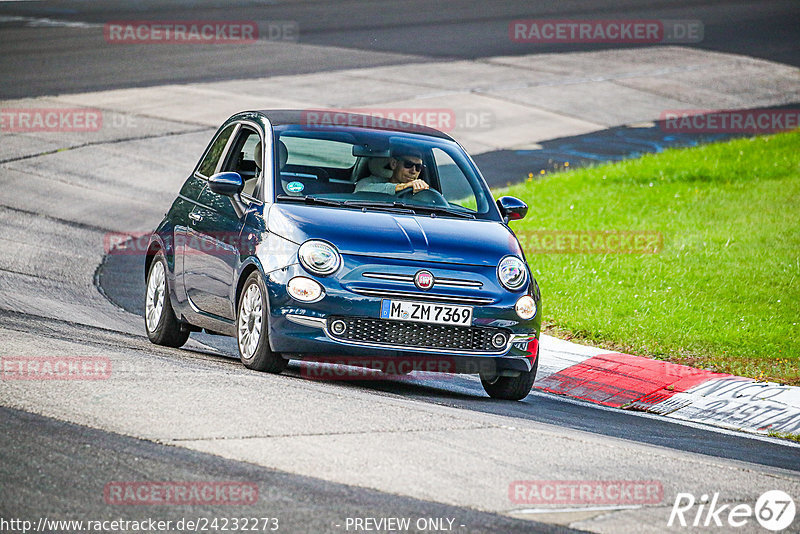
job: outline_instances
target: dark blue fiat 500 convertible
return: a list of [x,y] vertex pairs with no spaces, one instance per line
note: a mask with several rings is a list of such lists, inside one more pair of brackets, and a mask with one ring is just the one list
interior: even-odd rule
[[[249,111],[234,115],[221,126],[150,240],[146,261],[146,329],[151,342],[176,347],[184,344],[192,330],[236,337],[242,362],[250,369],[281,373],[290,359],[311,360],[348,356],[368,362],[401,360],[422,362],[420,369],[479,374],[486,392],[494,398],[521,399],[529,393],[537,371],[540,322],[539,290],[508,221],[524,217],[528,206],[511,196],[495,200],[473,161],[458,143],[445,134],[422,126],[382,121],[364,115],[307,111]],[[424,366],[431,361],[447,361],[449,366]]]

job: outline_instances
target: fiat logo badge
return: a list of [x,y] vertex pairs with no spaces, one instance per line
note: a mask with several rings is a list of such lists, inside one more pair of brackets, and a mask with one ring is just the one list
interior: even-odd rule
[[426,270],[422,270],[417,272],[414,278],[414,282],[417,288],[424,290],[430,289],[434,284],[434,277],[432,273]]

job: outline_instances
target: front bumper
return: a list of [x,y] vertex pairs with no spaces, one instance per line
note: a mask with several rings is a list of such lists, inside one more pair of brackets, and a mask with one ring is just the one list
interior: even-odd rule
[[[512,293],[501,289],[493,279],[495,269],[478,266],[434,266],[407,261],[345,257],[339,276],[321,277],[311,276],[297,264],[271,273],[267,278],[270,312],[270,342],[272,350],[282,353],[293,359],[319,360],[332,357],[446,359],[453,372],[490,373],[506,370],[529,371],[535,362],[540,324],[540,310],[531,320],[523,321],[516,315],[514,304],[526,292]],[[380,319],[381,302],[385,297],[464,305],[473,303],[473,319],[470,327],[441,325]],[[290,297],[286,290],[286,283],[295,276],[312,277],[324,287],[325,297],[315,303],[302,303]],[[439,288],[437,293],[425,292],[407,284],[402,276],[420,269],[429,269],[439,279],[473,281],[473,287],[453,285]],[[337,319],[347,324],[346,330],[335,333],[330,326]],[[388,279],[376,280],[369,275],[376,272],[389,273]]]

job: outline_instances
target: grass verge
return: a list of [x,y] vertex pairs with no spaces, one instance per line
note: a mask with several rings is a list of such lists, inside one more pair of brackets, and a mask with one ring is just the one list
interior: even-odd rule
[[[604,346],[611,349],[753,378],[800,385],[800,151],[800,131],[668,151],[618,163],[558,173],[495,192],[524,198],[531,208],[526,219],[511,224],[525,247],[529,264],[543,291],[544,324],[548,333]],[[608,231],[642,233],[646,236],[663,236],[657,253],[615,253],[597,252],[597,242],[610,244]],[[567,253],[558,243],[583,244]]]
[[774,437],[794,441],[800,443],[800,434],[786,433],[779,432],[773,431],[769,431],[768,434],[770,437]]

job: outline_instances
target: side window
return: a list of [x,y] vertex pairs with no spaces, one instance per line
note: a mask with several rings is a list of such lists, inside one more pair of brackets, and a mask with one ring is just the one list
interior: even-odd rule
[[252,175],[258,167],[255,161],[255,149],[260,140],[259,134],[249,128],[243,127],[240,131],[235,142],[233,144],[229,155],[221,171],[244,173],[243,178],[246,179],[245,175]]
[[473,189],[469,181],[453,159],[444,151],[438,148],[433,148],[432,151],[435,161],[440,183],[442,194],[449,203],[475,211],[477,202]]
[[222,131],[214,141],[198,168],[198,173],[206,177],[211,176],[216,168],[217,164],[230,137],[236,125],[230,125]]
[[261,140],[259,134],[252,128],[243,125],[232,145],[222,171],[238,173],[242,178],[244,183],[243,194],[253,197],[256,196],[256,187],[261,177],[261,157],[256,158],[256,152],[261,153]]

